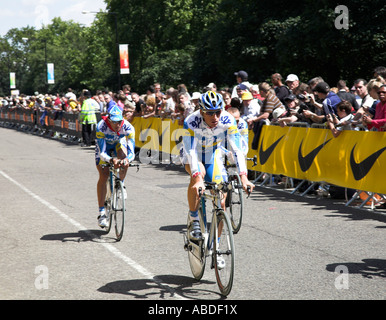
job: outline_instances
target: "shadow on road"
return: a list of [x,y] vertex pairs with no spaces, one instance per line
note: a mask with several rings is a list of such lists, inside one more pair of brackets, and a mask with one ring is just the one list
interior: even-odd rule
[[145,279],[123,280],[111,282],[98,289],[99,292],[108,293],[114,293],[132,296],[137,299],[156,299],[154,298],[166,299],[173,298],[176,294],[186,299],[209,300],[224,299],[218,292],[200,288],[201,285],[214,285],[217,283],[210,281],[202,280],[199,282],[191,277],[172,275],[160,275],[152,279]]
[[339,270],[343,270],[342,266],[346,267],[348,274],[359,274],[366,278],[373,279],[371,278],[377,277],[386,278],[386,260],[382,259],[363,259],[362,262],[346,262],[336,263],[330,264],[326,266],[326,270],[331,272],[335,272],[339,273]]

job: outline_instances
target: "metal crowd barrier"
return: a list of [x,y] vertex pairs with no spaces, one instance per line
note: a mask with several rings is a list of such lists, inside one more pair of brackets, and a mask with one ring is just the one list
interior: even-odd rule
[[[75,113],[73,114],[62,111],[48,111],[44,118],[41,119],[43,112],[39,110],[33,110],[17,108],[6,108],[4,107],[0,109],[0,125],[7,127],[12,127],[24,131],[42,135],[49,135],[61,138],[65,140],[77,142],[82,138],[82,130],[79,118],[79,113]],[[99,113],[96,114],[98,122],[101,118]]]

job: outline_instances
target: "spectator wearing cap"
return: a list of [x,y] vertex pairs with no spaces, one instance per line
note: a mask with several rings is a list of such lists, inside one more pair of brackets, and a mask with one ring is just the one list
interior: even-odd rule
[[300,83],[299,80],[298,76],[294,74],[289,74],[286,79],[285,82],[287,85],[290,91],[290,93],[297,94],[298,94],[297,89],[298,88]]
[[329,85],[325,82],[321,82],[317,84],[313,90],[320,99],[323,100],[323,106],[324,114],[327,115],[332,113],[333,114],[337,115],[337,112],[336,105],[342,101],[339,97],[338,95],[331,91]]
[[232,91],[232,98],[237,97],[237,86],[241,84],[245,85],[248,89],[252,86],[252,84],[248,82],[248,73],[242,70],[237,72],[236,72],[233,74],[237,77],[236,78],[238,85],[234,86],[234,87]]
[[249,125],[252,125],[252,119],[256,118],[260,113],[260,106],[257,101],[257,100],[253,98],[252,94],[248,91],[247,91],[242,94],[242,97],[241,118],[246,121]]
[[290,95],[290,93],[289,88],[282,83],[282,76],[278,73],[274,73],[271,77],[272,84],[273,84],[275,92],[276,95],[283,104],[285,104],[285,98]]
[[[289,123],[298,121],[297,112],[299,108],[298,105],[298,101],[295,95],[291,94],[285,98],[285,106],[286,112],[277,118],[277,121],[282,128],[288,124]],[[273,111],[275,112],[278,108]]]
[[201,96],[200,92],[193,92],[191,100],[191,102],[194,107],[195,111],[199,109],[199,100]]
[[240,100],[241,103],[242,101],[242,94],[245,92],[250,92],[249,88],[245,85],[244,84],[240,84],[236,86],[236,90],[237,96]]

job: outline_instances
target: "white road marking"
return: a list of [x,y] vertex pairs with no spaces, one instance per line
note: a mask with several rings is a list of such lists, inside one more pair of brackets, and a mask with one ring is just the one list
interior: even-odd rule
[[[185,298],[177,294],[174,289],[163,283],[153,274],[145,268],[121,252],[115,247],[108,243],[99,242],[104,247],[111,253],[148,279],[154,281],[158,285],[172,294],[172,296],[178,299],[185,299]],[[44,205],[57,214],[65,220],[80,230],[83,230],[93,238],[97,237],[94,233],[88,230],[81,224],[75,220],[70,217],[59,209],[54,206],[36,194],[31,191],[23,185],[18,182],[2,171],[0,169],[0,174],[8,180],[13,183],[25,192],[30,196],[39,202]]]

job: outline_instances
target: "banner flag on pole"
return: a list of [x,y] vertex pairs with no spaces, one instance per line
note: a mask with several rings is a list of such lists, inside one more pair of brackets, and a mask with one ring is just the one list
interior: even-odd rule
[[47,63],[47,83],[49,84],[53,84],[55,83],[54,76],[54,64],[52,63]]
[[10,75],[10,89],[15,89],[16,87],[16,77],[14,72],[11,72]]
[[120,73],[123,74],[130,74],[129,63],[128,44],[121,44],[119,45],[120,61]]

